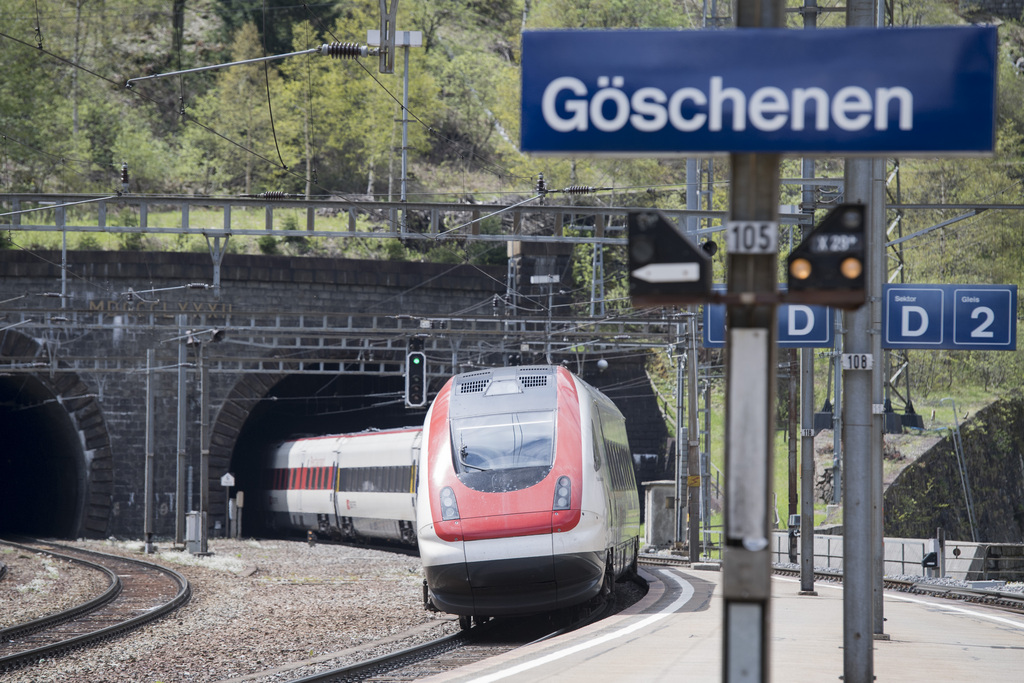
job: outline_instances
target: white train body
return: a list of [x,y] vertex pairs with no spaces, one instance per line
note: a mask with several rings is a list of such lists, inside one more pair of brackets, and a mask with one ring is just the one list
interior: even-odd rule
[[623,416],[608,398],[563,368],[545,366],[501,368],[456,376],[439,392],[426,417],[420,458],[417,509],[417,536],[426,579],[428,604],[448,613],[479,617],[535,613],[575,605],[590,599],[635,565],[639,530],[639,504]]
[[266,497],[267,523],[273,529],[307,531],[338,539],[378,539],[414,544],[415,496],[416,465],[422,429],[411,428],[306,438],[285,442],[274,450],[266,475]]

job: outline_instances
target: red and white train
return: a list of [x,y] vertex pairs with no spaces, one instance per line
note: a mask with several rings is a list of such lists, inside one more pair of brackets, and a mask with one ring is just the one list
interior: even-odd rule
[[313,531],[322,536],[340,540],[373,539],[415,545],[415,471],[422,432],[421,426],[409,428],[307,438],[284,442],[273,451],[266,475],[265,492],[266,523],[273,530]]
[[432,608],[461,616],[464,624],[473,618],[539,613],[583,603],[604,590],[625,573],[635,569],[639,534],[639,504],[623,415],[607,397],[560,366],[502,367],[455,376],[441,389],[428,412],[423,427],[298,439],[275,448],[267,475],[266,507],[271,528],[309,531],[340,539],[380,539],[418,545],[425,573],[425,602]]
[[475,618],[544,612],[581,603],[611,587],[620,575],[635,568],[639,529],[639,507],[632,460],[623,416],[610,399],[563,368],[555,366],[499,368],[457,375],[439,392],[426,417],[420,457],[416,520],[419,548],[425,574],[428,604],[442,611]]

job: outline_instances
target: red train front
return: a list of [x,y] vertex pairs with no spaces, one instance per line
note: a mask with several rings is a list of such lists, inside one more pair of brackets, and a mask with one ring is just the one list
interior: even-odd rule
[[621,415],[607,398],[562,368],[545,366],[501,368],[455,376],[439,393],[426,418],[420,464],[417,503],[417,535],[427,583],[427,601],[444,612],[481,617],[542,612],[583,602],[596,594],[634,561],[638,528],[638,502]]

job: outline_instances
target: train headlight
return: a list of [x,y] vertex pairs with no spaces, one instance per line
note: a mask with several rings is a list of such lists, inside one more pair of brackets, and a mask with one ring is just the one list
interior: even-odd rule
[[440,500],[442,516],[442,520],[446,521],[449,520],[458,519],[460,516],[454,492],[451,487],[444,487],[440,493]]
[[553,510],[565,510],[569,508],[571,499],[571,479],[567,476],[560,476],[557,481],[555,491],[553,505]]

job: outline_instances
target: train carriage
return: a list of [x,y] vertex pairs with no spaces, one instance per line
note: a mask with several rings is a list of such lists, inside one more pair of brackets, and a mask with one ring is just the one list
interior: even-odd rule
[[539,366],[492,369],[453,377],[439,393],[425,419],[417,502],[417,535],[426,578],[426,598],[430,606],[449,613],[479,617],[535,613],[578,604],[611,587],[613,580],[635,566],[639,528],[639,505],[623,417],[607,397],[561,367]]
[[415,469],[422,429],[418,427],[409,428],[297,439],[283,443],[274,450],[267,474],[266,505],[269,528],[304,532],[311,530],[328,537],[340,539],[376,539],[415,544]]

